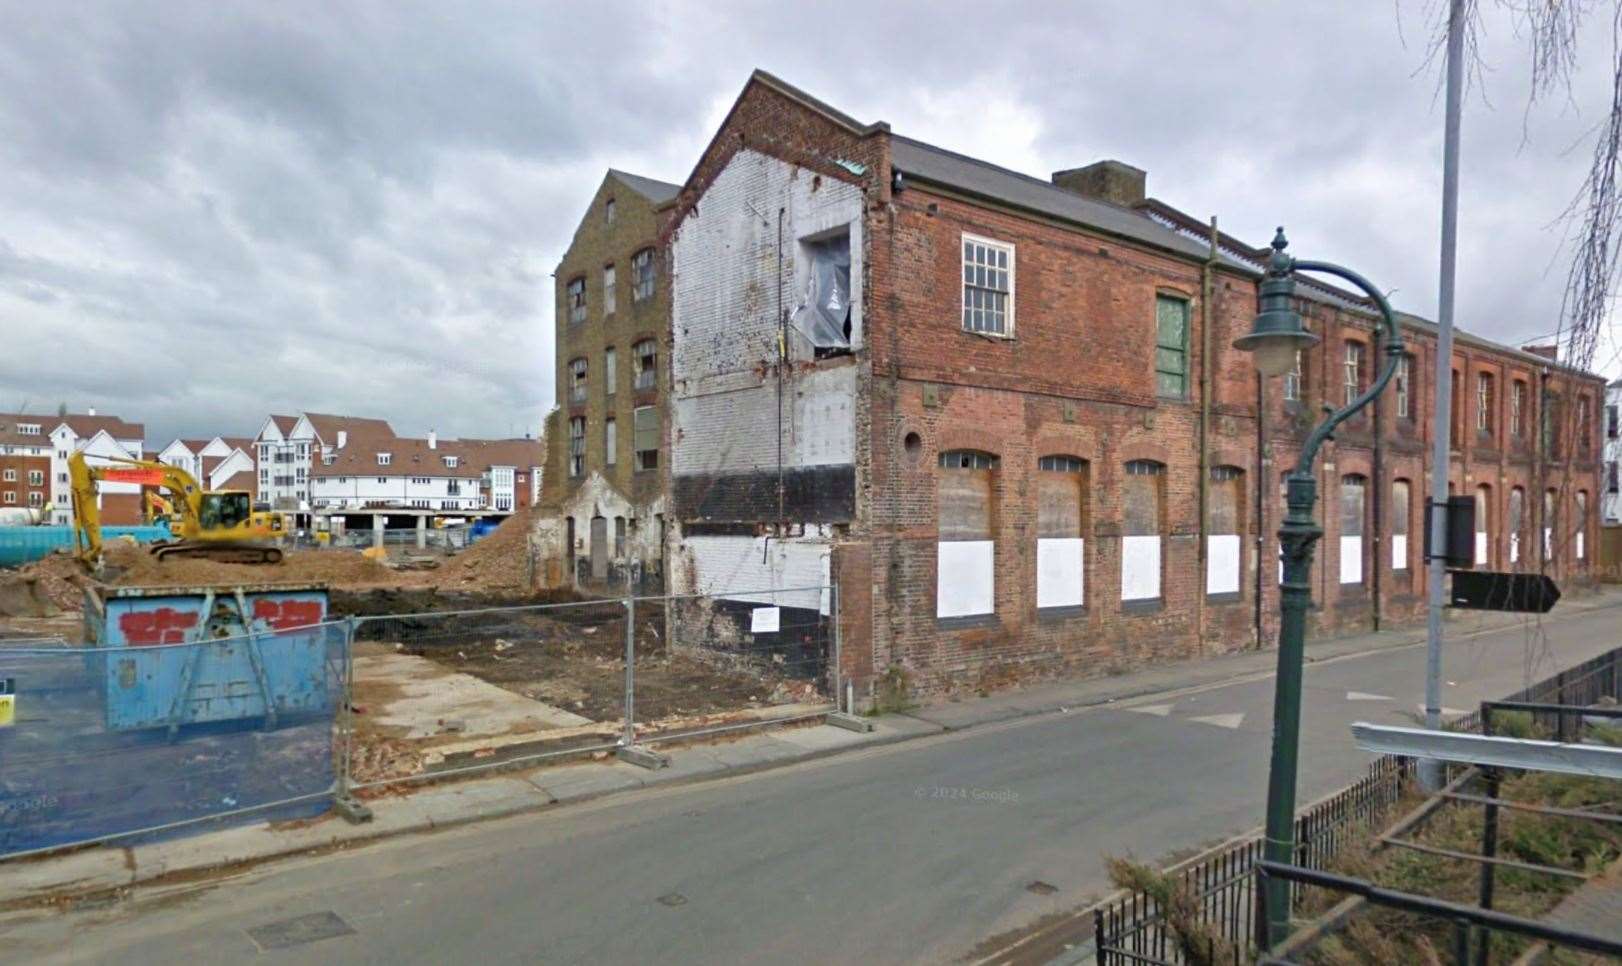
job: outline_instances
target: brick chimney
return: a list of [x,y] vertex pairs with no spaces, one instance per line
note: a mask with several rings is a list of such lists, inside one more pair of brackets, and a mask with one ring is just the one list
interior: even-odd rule
[[434,430],[430,430],[427,439],[427,446],[431,451],[437,449],[437,432]]
[[1522,351],[1542,357],[1552,362],[1558,362],[1558,343],[1551,343],[1549,344],[1539,344],[1523,346]]
[[1132,207],[1146,199],[1146,171],[1115,160],[1103,160],[1083,167],[1055,172],[1051,181],[1058,187],[1086,197],[1125,207]]

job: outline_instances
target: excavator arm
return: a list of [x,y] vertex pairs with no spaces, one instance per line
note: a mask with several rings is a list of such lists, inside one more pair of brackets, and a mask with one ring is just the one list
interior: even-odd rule
[[179,518],[182,532],[197,531],[202,491],[196,480],[181,468],[158,462],[109,457],[112,466],[91,466],[82,452],[76,452],[68,460],[75,530],[75,549],[81,559],[94,567],[99,561],[103,549],[96,483],[101,481],[131,483],[161,488],[169,492],[168,504]]

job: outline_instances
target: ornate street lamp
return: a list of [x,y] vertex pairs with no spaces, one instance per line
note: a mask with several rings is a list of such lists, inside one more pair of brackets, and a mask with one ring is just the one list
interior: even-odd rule
[[[1250,333],[1234,341],[1234,347],[1252,353],[1258,371],[1265,376],[1278,376],[1292,368],[1298,351],[1318,343],[1318,338],[1306,330],[1293,305],[1296,272],[1307,271],[1335,275],[1362,290],[1379,308],[1386,365],[1369,388],[1342,408],[1334,411],[1306,438],[1298,461],[1286,480],[1287,514],[1279,532],[1283,557],[1281,616],[1265,838],[1265,858],[1278,863],[1294,863],[1294,827],[1306,616],[1311,598],[1309,581],[1314,545],[1324,532],[1312,516],[1318,493],[1313,467],[1319,450],[1338,425],[1371,403],[1393,378],[1403,350],[1396,318],[1383,294],[1359,274],[1331,263],[1297,260],[1285,254],[1287,242],[1281,227],[1272,243],[1273,252],[1260,291],[1260,309]],[[1266,946],[1272,948],[1289,934],[1290,882],[1275,876],[1265,878]]]

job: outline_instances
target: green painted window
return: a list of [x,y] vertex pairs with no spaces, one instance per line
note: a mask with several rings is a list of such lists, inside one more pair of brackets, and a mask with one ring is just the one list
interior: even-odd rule
[[1158,395],[1180,398],[1187,397],[1188,367],[1189,302],[1180,298],[1162,295],[1157,297],[1157,336],[1155,357]]

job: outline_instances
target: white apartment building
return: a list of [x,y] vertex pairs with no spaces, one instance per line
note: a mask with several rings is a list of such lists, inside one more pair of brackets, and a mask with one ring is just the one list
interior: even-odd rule
[[[72,497],[67,462],[72,453],[84,452],[90,465],[110,465],[120,459],[142,459],[144,451],[144,426],[109,416],[98,416],[93,409],[84,414],[42,419],[42,425],[55,425],[48,435],[51,452],[51,524],[72,525]],[[98,487],[98,499],[101,503],[106,523],[139,523],[140,486],[136,484],[118,483],[100,483]],[[110,512],[105,497],[119,496],[119,513]]]
[[311,503],[317,513],[376,510],[425,511],[452,513],[508,513],[533,504],[543,448],[536,439],[484,440],[440,440],[434,432],[424,439],[370,434],[355,436],[339,430],[331,448],[323,447],[311,467]]

